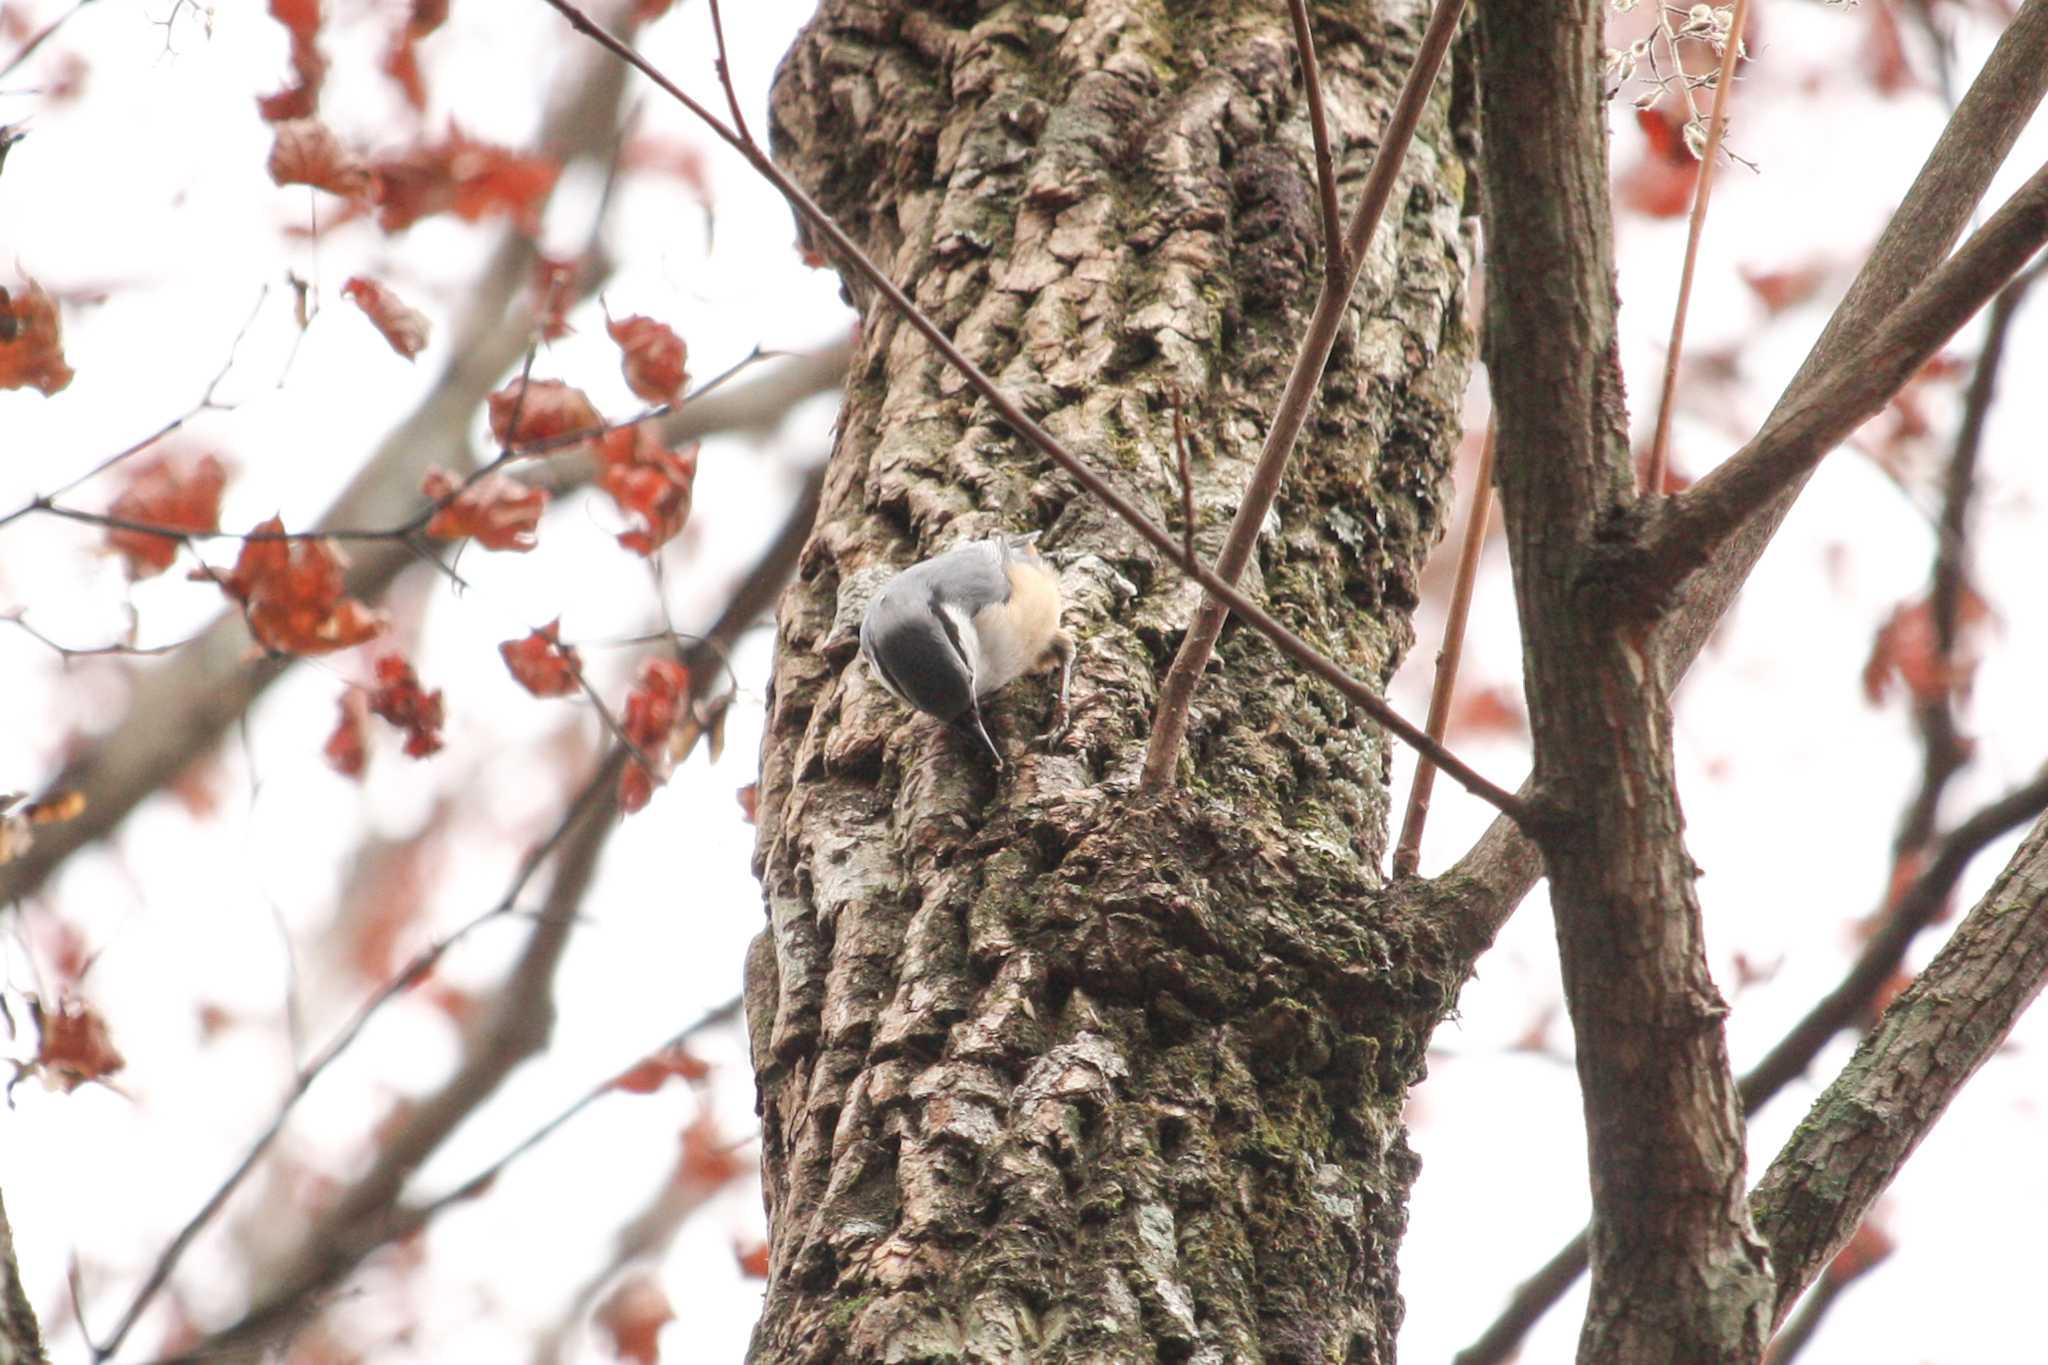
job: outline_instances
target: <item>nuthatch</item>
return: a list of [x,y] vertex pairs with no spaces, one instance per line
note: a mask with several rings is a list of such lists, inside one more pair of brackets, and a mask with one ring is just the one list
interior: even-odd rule
[[1054,724],[1048,736],[1064,728],[1075,643],[1060,627],[1062,600],[1056,573],[1028,541],[999,537],[963,545],[899,572],[879,589],[867,608],[860,631],[860,649],[874,675],[901,701],[953,724],[967,715],[1002,769],[1003,761],[981,720],[980,701],[1036,667],[1050,654],[1059,659],[1062,669]]

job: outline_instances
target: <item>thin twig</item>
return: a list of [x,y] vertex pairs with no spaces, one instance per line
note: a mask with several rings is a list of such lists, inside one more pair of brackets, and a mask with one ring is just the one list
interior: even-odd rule
[[[1234,586],[1250,559],[1300,433],[1320,387],[1326,365],[1441,63],[1455,33],[1464,0],[1437,0],[1345,235],[1343,252],[1348,268],[1343,276],[1326,277],[1258,459],[1215,564],[1217,577]],[[1200,604],[1162,684],[1141,771],[1140,791],[1157,795],[1172,789],[1193,699],[1224,623],[1226,599],[1212,589]]]
[[181,428],[199,413],[212,410],[229,411],[234,405],[216,402],[215,393],[233,367],[238,350],[259,314],[268,292],[267,284],[260,289],[255,305],[231,342],[226,359],[193,405],[139,440],[101,460],[91,468],[47,494],[34,498],[20,507],[0,517],[0,528],[33,512],[46,510],[51,502],[145,450]]
[[6,77],[28,60],[42,45],[70,20],[94,0],[76,0],[72,7],[58,16],[29,38],[0,68],[0,78]]
[[[475,1197],[491,1185],[515,1160],[528,1153],[600,1099],[618,1089],[619,1073],[615,1072],[606,1076],[462,1184],[398,1216],[407,1237],[452,1205]],[[708,1011],[655,1047],[638,1055],[646,1058],[680,1046],[698,1034],[738,1016],[742,998],[736,996]]]
[[1697,176],[1679,288],[1666,353],[1663,380],[1644,490],[1652,497],[1662,496],[1669,465],[1669,439],[1686,322],[1697,259],[1733,88],[1734,68],[1741,53],[1747,0],[1734,0],[1730,27],[1725,39],[1712,113]]
[[[831,244],[833,251],[876,290],[1007,423],[1164,556],[1305,669],[1330,684],[1395,735],[1427,754],[1453,779],[1527,828],[1537,821],[1529,804],[1484,778],[1393,710],[1372,688],[1352,676],[1202,564],[1185,559],[1176,540],[1030,417],[944,333],[799,185],[759,149],[743,141],[703,105],[568,0],[544,0],[577,30],[655,83],[737,151]],[[1440,8],[1455,12],[1458,0],[1440,0]]]
[[1340,290],[1350,271],[1336,181],[1335,163],[1331,145],[1317,57],[1306,0],[1288,0],[1299,57],[1313,141],[1321,213],[1326,288]]
[[129,644],[114,644],[86,647],[67,646],[53,639],[29,623],[23,610],[18,610],[0,615],[0,621],[15,626],[68,662],[80,658],[115,656],[154,657],[174,652],[198,637],[192,637],[156,646],[141,646]]
[[549,836],[526,857],[500,900],[443,938],[416,953],[399,972],[371,995],[326,1046],[298,1073],[273,1118],[234,1169],[176,1233],[156,1261],[108,1339],[93,1350],[95,1365],[112,1357],[169,1278],[189,1244],[214,1217],[280,1135],[295,1107],[323,1072],[346,1051],[383,1007],[423,979],[449,950],[483,925],[511,913],[528,883],[568,835],[586,808],[608,792],[609,764],[577,796]]
[[[1462,647],[1479,563],[1486,536],[1491,507],[1496,428],[1490,413],[1465,525],[1425,728],[1433,739],[1444,739],[1462,653]],[[1396,879],[1416,875],[1436,769],[1427,757],[1419,759],[1391,866]]]
[[745,121],[740,102],[732,77],[719,0],[710,0],[709,6],[716,49],[715,70],[726,95],[735,130],[740,138],[750,146],[756,145]]
[[[1968,528],[1983,434],[1995,396],[2009,331],[2027,294],[2048,265],[2036,265],[1999,292],[1989,312],[1985,336],[1965,396],[1962,415],[1944,479],[1944,500],[1937,524],[1937,540],[1929,602],[1939,676],[1950,678],[1960,638],[1962,601],[1969,578]],[[1945,687],[1935,695],[1915,700],[1914,717],[1923,753],[1920,787],[1902,816],[1893,843],[1895,860],[1916,856],[1932,836],[1941,800],[1950,780],[1967,764],[1972,747],[1962,735],[1953,693]]]

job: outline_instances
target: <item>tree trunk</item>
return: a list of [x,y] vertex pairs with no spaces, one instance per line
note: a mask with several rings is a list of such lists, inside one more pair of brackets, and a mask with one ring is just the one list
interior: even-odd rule
[[[1386,740],[1331,688],[1302,676],[1251,633],[1229,629],[1195,709],[1178,793],[1145,807],[1132,794],[1159,676],[1199,596],[1130,533],[1003,428],[909,328],[850,283],[864,321],[815,533],[783,606],[760,789],[759,867],[770,921],[750,955],[747,1006],[760,1098],[772,1268],[755,1361],[1390,1360],[1401,1314],[1394,1267],[1416,1164],[1400,1121],[1429,1033],[1459,981],[1454,959],[1381,885],[1388,809]],[[1286,6],[1266,0],[1180,5],[1101,0],[1038,7],[825,0],[777,77],[772,132],[778,157],[955,339],[1050,429],[1163,522],[1179,526],[1172,395],[1190,430],[1198,550],[1212,558],[1258,448],[1318,286],[1321,250],[1311,141]],[[1455,52],[1432,100],[1246,588],[1358,676],[1385,681],[1410,645],[1420,563],[1441,533],[1472,339],[1464,321],[1473,112],[1464,54]],[[1012,764],[1000,775],[974,741],[899,706],[857,662],[858,613],[884,573],[962,540],[1034,529],[1061,570],[1078,641],[1073,732],[1050,748],[1035,742],[1052,700],[1046,680],[1021,682],[997,697],[990,720]],[[1353,198],[1426,17],[1420,4],[1316,6],[1324,83],[1345,199]]]

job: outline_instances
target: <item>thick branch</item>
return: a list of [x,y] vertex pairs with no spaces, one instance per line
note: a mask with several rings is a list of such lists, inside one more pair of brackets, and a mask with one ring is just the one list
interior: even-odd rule
[[1496,0],[1480,5],[1489,278],[1486,348],[1497,408],[1499,481],[1522,629],[1537,792],[1553,821],[1535,832],[1548,871],[1584,1106],[1594,1221],[1590,1246],[1594,1288],[1578,1358],[1603,1365],[1753,1359],[1764,1346],[1770,1283],[1743,1202],[1744,1137],[1721,1023],[1727,1010],[1712,982],[1672,761],[1670,681],[1651,666],[1648,635],[1616,620],[1578,588],[1615,515],[1635,499],[1618,359],[1601,65],[1604,7],[1594,0],[1538,7]]
[[[1896,974],[1914,937],[1937,918],[1971,859],[1992,841],[2048,809],[2048,776],[2021,787],[1971,817],[1945,838],[1928,866],[1888,909],[1882,923],[1840,981],[1742,1078],[1739,1089],[1745,1117],[1754,1115],[1809,1066],[1835,1035],[1860,1020],[1884,985]],[[1583,1229],[1513,1292],[1497,1319],[1456,1358],[1456,1365],[1500,1365],[1514,1356],[1527,1332],[1572,1286],[1587,1267],[1588,1235]]]
[[[2048,0],[2025,0],[1954,112],[1852,284],[1778,405],[1780,411],[1809,394],[1814,378],[1869,335],[1927,274],[1928,262],[1944,257],[1961,235],[1997,170],[2048,90]],[[1681,603],[1657,636],[1657,662],[1675,683],[1685,673],[1726,612],[1791,505],[1797,488],[1788,490],[1733,538],[1721,560],[1685,583]],[[1498,820],[1472,854],[1506,875],[1488,878],[1471,898],[1443,901],[1444,926],[1445,938],[1483,952],[1540,874],[1540,861],[1513,824]],[[1518,360],[1538,354],[1549,342],[1539,333],[1526,337],[1514,352]]]
[[1750,523],[1766,518],[1781,497],[1792,496],[1827,453],[1877,411],[2048,241],[2048,166],[2037,172],[1962,248],[1940,266],[1857,347],[1776,411],[1751,442],[1691,488],[1661,505],[1639,548],[1629,553],[1620,586],[1649,604],[1658,603],[1690,573],[1723,556],[1725,546]]
[[1756,1226],[1768,1243],[1778,1284],[1774,1320],[1781,1323],[1800,1294],[1838,1252],[1961,1087],[2002,1044],[2014,1023],[2048,981],[2048,820],[2037,825],[1991,888],[1923,973],[1892,1005],[1764,1174],[1750,1201]]

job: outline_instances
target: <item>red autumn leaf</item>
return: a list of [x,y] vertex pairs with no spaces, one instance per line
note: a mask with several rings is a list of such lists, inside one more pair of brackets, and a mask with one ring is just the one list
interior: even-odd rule
[[[81,791],[63,790],[41,799],[20,804],[22,793],[0,795],[0,866],[11,862],[26,854],[33,845],[35,827],[73,820],[86,809],[87,799]],[[66,978],[60,970],[59,979],[75,979],[83,968]],[[82,941],[75,944],[79,952],[83,952]]]
[[410,26],[406,25],[396,30],[381,62],[382,72],[397,85],[407,104],[417,112],[424,112],[427,98],[423,78],[418,65],[417,40]]
[[[558,439],[576,433],[592,432],[604,425],[602,418],[583,392],[558,380],[514,380],[487,399],[490,429],[500,446],[525,445]],[[517,431],[511,430],[516,417]]]
[[694,443],[682,452],[670,451],[645,424],[612,430],[597,442],[596,452],[602,467],[598,482],[624,513],[639,517],[642,526],[617,537],[622,547],[647,557],[681,530],[690,512],[698,448]]
[[1700,164],[1686,144],[1684,133],[1686,117],[1682,109],[1657,106],[1636,109],[1637,124],[1649,142],[1644,155],[1618,177],[1617,192],[1626,206],[1651,217],[1677,217],[1689,212]]
[[330,767],[345,777],[360,779],[366,767],[367,753],[362,721],[367,709],[363,694],[352,689],[343,694],[339,702],[340,715],[335,728],[323,746],[323,754]]
[[342,286],[341,294],[355,303],[372,322],[394,351],[410,361],[427,345],[430,323],[424,315],[407,305],[387,286],[363,276],[352,276]]
[[709,1065],[677,1043],[651,1055],[626,1070],[613,1080],[611,1088],[632,1094],[649,1094],[659,1090],[673,1077],[692,1082],[703,1081],[710,1073]]
[[578,690],[581,672],[580,658],[573,646],[563,646],[559,640],[559,620],[532,632],[522,640],[505,642],[500,645],[500,653],[513,677],[532,694],[539,697],[565,696]]
[[645,753],[664,746],[674,729],[687,699],[690,671],[674,659],[656,658],[643,663],[638,682],[627,698],[622,728],[627,737]]
[[54,301],[35,281],[25,279],[11,291],[0,287],[0,389],[35,388],[46,396],[57,393],[70,384],[74,373],[65,361],[62,348],[61,319]]
[[667,1295],[645,1274],[635,1274],[618,1283],[593,1315],[593,1324],[609,1338],[612,1351],[618,1358],[640,1365],[657,1365],[659,1358],[659,1335],[662,1328],[676,1318]]
[[646,807],[655,785],[666,782],[670,761],[669,739],[688,704],[689,674],[687,668],[673,659],[655,658],[643,664],[638,681],[627,697],[620,729],[637,750],[633,760],[622,771],[618,799],[623,812],[632,813]]
[[751,783],[738,789],[736,793],[736,798],[741,808],[745,822],[750,825],[758,824],[758,800],[759,796],[758,783]]
[[255,529],[254,538],[245,541],[233,572],[225,576],[202,570],[193,577],[216,580],[226,593],[242,605],[252,634],[266,649],[282,653],[321,654],[363,643],[383,633],[384,619],[345,595],[344,559],[330,543],[320,539],[281,540],[282,519],[273,517]]
[[[210,532],[218,529],[220,504],[228,473],[222,463],[210,454],[193,459],[175,453],[164,455],[135,468],[108,511],[114,518],[173,531]],[[175,559],[181,544],[177,537],[117,528],[108,531],[109,547],[123,557],[130,579],[137,581],[165,572]]]
[[1958,647],[1945,659],[1941,656],[1930,598],[1898,605],[1878,632],[1861,677],[1866,698],[1875,705],[1887,698],[1895,677],[1917,702],[1932,702],[1947,696],[1967,696],[1977,662],[1975,649],[1969,645],[1970,630],[1988,618],[1989,607],[1974,591],[1964,588],[1957,604]]
[[651,403],[666,403],[675,398],[688,378],[685,368],[687,349],[682,339],[668,326],[654,319],[637,315],[613,321],[607,313],[607,332],[622,351],[622,368],[628,385],[636,395]]
[[367,704],[370,711],[406,733],[405,753],[410,757],[423,758],[442,748],[440,729],[444,721],[442,693],[437,689],[430,693],[423,691],[413,667],[401,656],[393,654],[380,657],[374,665],[375,685]]
[[741,1274],[746,1278],[766,1280],[770,1268],[769,1247],[765,1241],[756,1241],[743,1246],[736,1243],[734,1248],[736,1261]]
[[93,1008],[70,996],[61,996],[55,1008],[46,1010],[35,996],[28,997],[30,1015],[40,1035],[34,1065],[51,1084],[67,1093],[90,1081],[100,1080],[122,1069],[126,1061],[112,1043],[106,1020]]
[[558,340],[573,333],[574,329],[566,323],[566,313],[576,300],[579,266],[573,261],[537,254],[532,280],[536,323],[543,340]]
[[420,145],[375,163],[379,186],[379,225],[387,232],[399,232],[427,216],[448,212],[472,223],[493,215],[509,216],[523,232],[538,234],[540,210],[559,176],[561,164],[552,158],[527,155],[471,139],[452,127],[445,141]]
[[418,63],[417,43],[440,27],[447,19],[450,0],[414,0],[410,15],[394,34],[381,68],[399,87],[408,104],[417,111],[425,111],[426,93]]
[[487,549],[527,552],[537,544],[537,525],[547,503],[547,494],[504,474],[489,474],[465,488],[453,474],[437,467],[429,470],[422,483],[422,492],[441,505],[425,529],[429,536],[441,539],[473,538]]
[[306,184],[349,199],[366,194],[372,188],[373,176],[363,161],[343,147],[336,135],[323,124],[308,117],[278,123],[268,163],[269,176],[279,185]]
[[316,45],[321,18],[318,0],[270,0],[269,11],[286,29],[290,37],[290,58],[296,82],[274,94],[259,98],[259,115],[264,121],[275,123],[288,120],[309,118],[315,111],[328,66],[327,60]]

